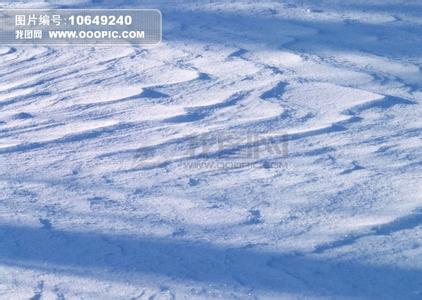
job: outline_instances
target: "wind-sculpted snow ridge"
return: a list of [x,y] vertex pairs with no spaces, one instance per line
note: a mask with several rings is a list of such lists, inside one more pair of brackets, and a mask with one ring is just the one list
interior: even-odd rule
[[160,7],[164,17],[164,40],[155,48],[0,47],[0,299],[267,299],[339,298],[376,299],[420,299],[422,295],[422,125],[421,121],[422,79],[422,4],[417,1],[373,0],[357,1],[50,1],[1,1],[1,7],[101,7]]

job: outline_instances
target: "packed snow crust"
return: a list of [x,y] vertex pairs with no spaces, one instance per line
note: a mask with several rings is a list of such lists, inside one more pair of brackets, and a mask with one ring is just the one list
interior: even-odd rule
[[154,48],[118,47],[0,47],[0,299],[422,299],[422,3],[418,0],[293,1],[250,0],[52,1],[0,1],[1,8],[158,8],[163,12],[164,31],[163,42]]

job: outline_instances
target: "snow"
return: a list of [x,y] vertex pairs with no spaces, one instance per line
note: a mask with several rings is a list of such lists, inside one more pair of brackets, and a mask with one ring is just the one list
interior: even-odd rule
[[162,44],[152,48],[118,47],[0,47],[0,299],[420,299],[422,295],[422,114],[422,5],[419,0],[283,1],[264,0],[140,1],[41,0],[37,1],[0,1],[1,8],[158,8],[163,12],[164,35]]

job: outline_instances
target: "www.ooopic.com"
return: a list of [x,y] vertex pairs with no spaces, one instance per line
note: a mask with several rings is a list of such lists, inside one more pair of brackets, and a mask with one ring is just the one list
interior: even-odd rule
[[288,167],[287,162],[271,162],[267,161],[263,162],[250,162],[234,161],[214,162],[207,161],[203,162],[187,162],[183,163],[183,166],[189,169],[206,169],[210,170],[225,169],[248,168],[253,168],[253,169],[257,168],[278,169],[287,169]]
[[145,31],[120,31],[122,32],[116,31],[48,31],[48,35],[50,39],[145,39]]

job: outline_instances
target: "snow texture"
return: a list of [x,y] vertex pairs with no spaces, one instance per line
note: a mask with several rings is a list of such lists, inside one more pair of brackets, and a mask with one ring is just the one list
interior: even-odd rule
[[0,299],[422,299],[422,4],[421,0],[283,1],[260,0],[74,1],[40,1],[0,1],[1,8],[157,8],[163,11],[164,27],[163,43],[154,48],[118,47],[0,47]]

